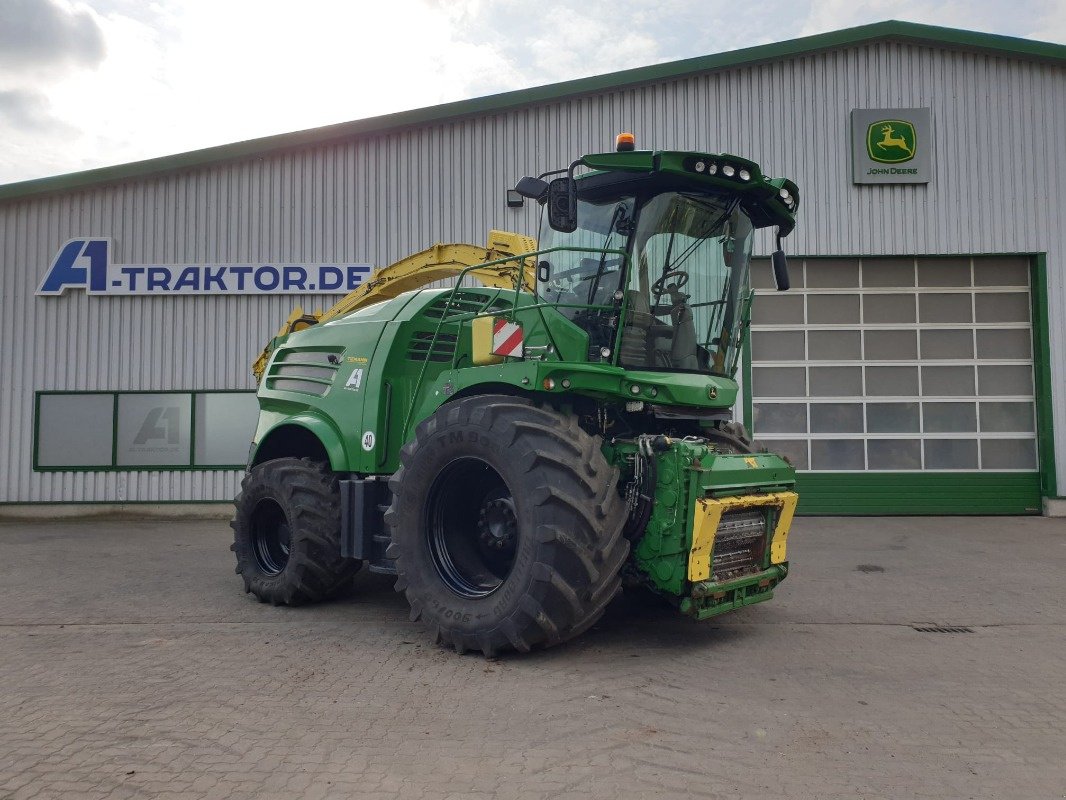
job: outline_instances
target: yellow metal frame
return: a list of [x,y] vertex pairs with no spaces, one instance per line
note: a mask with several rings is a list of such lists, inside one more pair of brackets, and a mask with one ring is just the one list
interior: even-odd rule
[[781,510],[771,539],[770,560],[774,565],[784,562],[787,556],[787,539],[799,496],[794,492],[780,492],[764,495],[750,495],[717,499],[701,498],[697,500],[694,510],[692,542],[688,564],[688,579],[693,582],[708,580],[711,576],[711,564],[716,534],[724,512],[728,510],[776,506]]
[[[512,232],[490,230],[486,247],[460,243],[435,245],[375,271],[366,282],[340,300],[326,312],[316,311],[306,316],[302,308],[296,308],[274,338],[282,337],[315,323],[322,323],[372,304],[393,298],[404,292],[420,288],[434,282],[456,277],[466,268],[479,264],[534,251],[538,248],[536,239]],[[513,289],[517,287],[531,293],[535,284],[535,259],[531,257],[469,270],[467,276],[490,288]],[[273,350],[273,341],[265,346],[252,368],[256,381],[260,381]]]

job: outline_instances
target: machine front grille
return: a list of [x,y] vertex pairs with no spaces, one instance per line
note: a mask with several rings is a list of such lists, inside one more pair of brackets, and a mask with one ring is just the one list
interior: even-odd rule
[[723,515],[715,536],[712,563],[712,573],[714,581],[728,580],[744,574],[761,571],[767,531],[767,513],[765,509],[728,511]]

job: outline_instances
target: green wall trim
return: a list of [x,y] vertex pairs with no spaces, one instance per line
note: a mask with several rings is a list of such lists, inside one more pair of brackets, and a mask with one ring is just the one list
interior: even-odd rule
[[743,408],[742,415],[744,425],[748,432],[750,437],[754,438],[754,425],[752,379],[752,360],[750,318],[754,301],[753,295],[751,306],[749,306],[748,321],[745,325],[742,346],[742,358]]
[[1038,448],[1041,476],[1041,489],[1044,497],[1052,497],[1058,494],[1053,421],[1053,410],[1051,364],[1052,360],[1050,342],[1048,292],[1046,253],[1039,253],[1032,256],[1031,273],[1031,291],[1034,357],[1034,369]]
[[798,473],[797,490],[800,496],[798,513],[808,515],[1019,515],[1043,513],[1039,473],[941,473],[926,472],[922,473]]
[[130,163],[0,186],[0,201],[162,174],[169,172],[326,144],[359,136],[380,135],[414,126],[448,122],[471,115],[495,113],[648,83],[678,79],[698,73],[739,67],[885,40],[947,48],[974,50],[988,54],[1066,64],[1066,45],[950,28],[890,20],[801,38],[627,70],[316,128],[266,137]]

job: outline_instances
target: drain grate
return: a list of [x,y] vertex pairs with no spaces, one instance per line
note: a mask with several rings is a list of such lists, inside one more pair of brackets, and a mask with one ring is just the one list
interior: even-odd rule
[[973,629],[968,627],[956,626],[911,626],[914,631],[922,633],[972,633]]

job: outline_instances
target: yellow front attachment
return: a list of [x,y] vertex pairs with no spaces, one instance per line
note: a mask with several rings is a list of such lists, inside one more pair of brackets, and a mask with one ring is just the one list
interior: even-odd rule
[[688,579],[693,582],[710,580],[715,537],[723,515],[726,511],[762,507],[777,507],[779,511],[770,546],[770,560],[772,564],[780,564],[787,559],[787,539],[799,496],[794,492],[780,492],[766,495],[750,495],[717,499],[701,498],[697,500],[694,511],[692,542],[688,563]]

